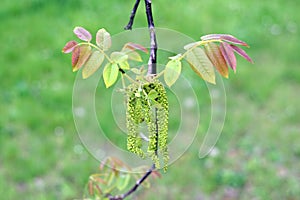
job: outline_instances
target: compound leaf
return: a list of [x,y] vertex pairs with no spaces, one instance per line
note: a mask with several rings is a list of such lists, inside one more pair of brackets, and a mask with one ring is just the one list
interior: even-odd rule
[[104,54],[98,51],[94,51],[89,58],[86,63],[82,71],[83,80],[87,78],[96,72],[96,70],[100,67],[104,60]]
[[215,74],[212,63],[211,62],[202,49],[198,47],[195,48],[187,52],[186,59],[190,65],[191,67],[196,73],[198,75],[205,80],[211,83],[215,84]]
[[119,70],[117,64],[115,63],[107,63],[105,67],[103,72],[103,76],[104,82],[106,86],[106,88],[108,88],[114,84],[116,82],[118,75]]
[[223,77],[228,78],[228,67],[226,62],[223,56],[219,46],[217,44],[213,43],[209,43],[204,46],[205,52],[208,57],[213,64],[216,68],[217,70]]
[[182,66],[181,61],[177,60],[171,60],[167,63],[164,74],[164,79],[167,85],[170,87],[174,84],[179,77],[180,75]]
[[75,35],[80,39],[84,41],[90,42],[92,38],[92,35],[88,32],[90,31],[88,31],[82,27],[75,27],[73,32],[74,32]]
[[109,49],[111,46],[111,35],[103,28],[99,30],[98,31],[96,35],[96,42],[99,47],[103,50],[105,51]]

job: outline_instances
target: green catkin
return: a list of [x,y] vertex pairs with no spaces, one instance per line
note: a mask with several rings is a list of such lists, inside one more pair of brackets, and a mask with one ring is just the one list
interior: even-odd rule
[[[160,168],[160,163],[158,155],[160,155],[163,159],[164,169],[166,172],[169,158],[167,145],[168,139],[168,101],[165,89],[163,85],[157,80],[152,81],[154,82],[147,82],[140,85],[136,84],[131,84],[127,89],[127,111],[126,115],[127,119],[127,127],[128,131],[127,146],[128,150],[142,157],[146,156],[142,149],[142,140],[139,135],[139,127],[141,123],[145,122],[147,126],[148,130],[148,134],[149,140],[147,152],[149,156],[155,164],[157,168]],[[152,89],[157,93],[157,97],[153,100],[149,99],[148,95]],[[158,134],[155,132],[158,131]]]

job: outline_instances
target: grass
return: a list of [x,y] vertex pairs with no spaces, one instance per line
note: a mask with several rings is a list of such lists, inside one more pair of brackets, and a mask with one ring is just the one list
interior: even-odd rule
[[[192,75],[191,79],[196,89],[200,103],[202,121],[197,138],[183,157],[173,164],[163,178],[154,182],[152,189],[139,191],[136,198],[143,199],[289,199],[297,199],[300,195],[300,158],[299,119],[300,107],[298,102],[300,86],[299,54],[300,48],[298,41],[300,17],[296,1],[274,0],[271,4],[266,1],[239,1],[167,0],[153,2],[156,26],[177,30],[196,39],[205,34],[212,33],[230,33],[248,42],[252,48],[247,50],[256,63],[252,65],[238,58],[238,72],[225,82],[227,101],[227,116],[222,135],[216,146],[218,154],[201,159],[198,158],[198,149],[209,123],[209,101],[203,81]],[[76,26],[83,26],[94,33],[99,28],[104,27],[113,34],[120,33],[127,21],[133,2],[116,0],[107,1],[59,0],[48,1],[42,0],[21,0],[17,2],[4,0],[0,9],[1,30],[0,35],[1,48],[0,67],[1,90],[0,97],[0,195],[9,199],[69,199],[80,198],[89,175],[97,171],[99,163],[85,150],[77,135],[72,116],[72,90],[75,74],[71,74],[70,57],[61,54],[61,49],[67,40],[73,39],[72,29]],[[144,27],[146,22],[142,6],[137,15],[135,27]],[[102,122],[108,131],[115,133],[114,124],[109,118]],[[112,135],[112,140],[118,140],[117,135]]]

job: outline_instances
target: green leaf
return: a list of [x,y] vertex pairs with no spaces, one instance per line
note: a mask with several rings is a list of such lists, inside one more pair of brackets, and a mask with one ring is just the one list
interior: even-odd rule
[[111,60],[119,65],[120,68],[123,69],[129,70],[130,68],[128,61],[128,55],[127,55],[123,52],[113,52],[111,55]]
[[174,84],[179,77],[180,75],[182,66],[181,61],[177,60],[171,60],[167,63],[164,74],[164,79],[167,85],[170,87]]
[[92,52],[91,47],[88,45],[77,46],[73,51],[72,58],[73,68],[73,72],[74,72],[81,68],[86,62],[90,56]]
[[83,80],[87,78],[96,72],[99,67],[100,67],[104,60],[104,54],[98,51],[94,51],[89,58],[86,63],[82,71]]
[[112,61],[116,62],[117,63],[123,62],[127,60],[128,60],[128,55],[124,54],[126,53],[120,52],[112,52],[111,56],[110,56]]
[[190,65],[193,70],[202,78],[208,82],[211,83],[215,84],[215,74],[212,63],[211,62],[208,58],[205,53],[201,48],[197,47],[187,52],[186,59]]
[[126,54],[127,56],[128,54],[128,59],[140,62],[142,62],[142,59],[139,53],[136,52],[128,49],[123,49],[122,52]]
[[228,66],[226,62],[226,61],[223,56],[220,48],[217,44],[213,43],[209,43],[204,46],[206,55],[207,55],[210,60],[216,68],[217,70],[223,77],[228,78],[229,73],[228,70]]
[[113,63],[107,63],[105,67],[103,72],[103,76],[104,82],[106,86],[106,88],[108,88],[114,84],[116,82],[118,75],[119,70],[117,64],[115,63],[111,64]]
[[150,92],[148,94],[148,98],[151,100],[155,101],[155,100],[158,96],[158,94],[156,90],[150,90]]
[[109,33],[103,28],[99,30],[98,31],[96,35],[96,42],[99,47],[103,50],[105,51],[109,49],[111,46],[111,37]]
[[130,178],[130,174],[125,174],[120,176],[119,175],[117,182],[117,186],[118,190],[122,191],[123,190],[128,186],[131,176]]

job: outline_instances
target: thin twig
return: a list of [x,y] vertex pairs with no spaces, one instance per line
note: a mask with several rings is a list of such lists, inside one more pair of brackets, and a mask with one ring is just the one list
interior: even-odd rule
[[133,22],[134,24],[134,20],[136,13],[136,12],[140,3],[140,0],[136,0],[135,4],[131,13],[130,19],[128,23],[124,28],[126,30],[131,30],[132,28]]

